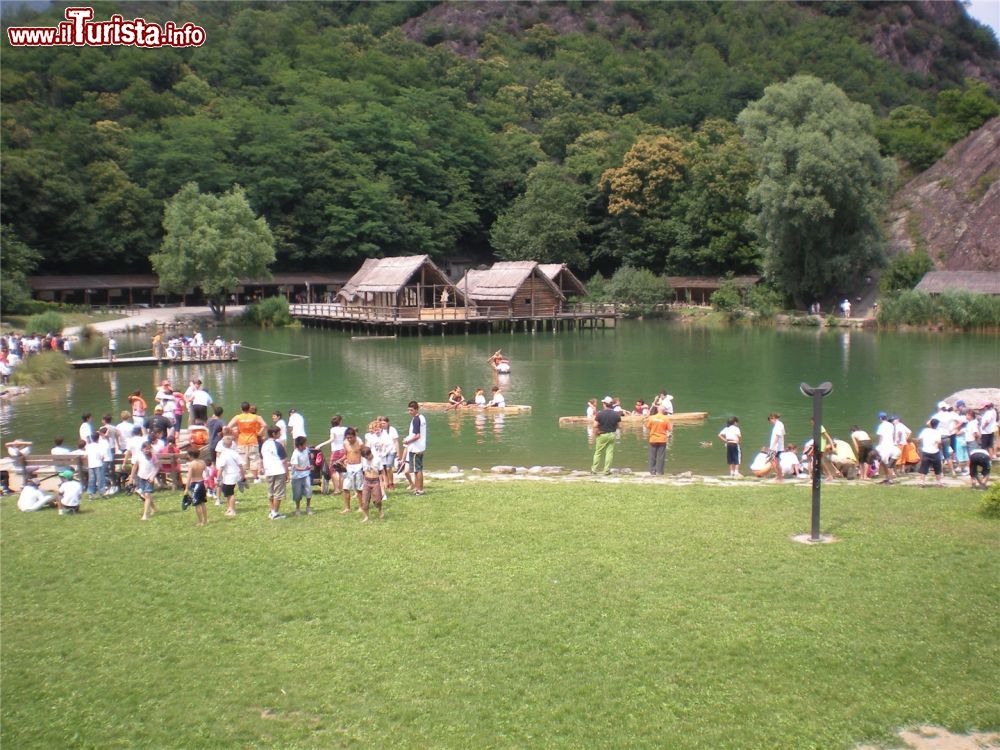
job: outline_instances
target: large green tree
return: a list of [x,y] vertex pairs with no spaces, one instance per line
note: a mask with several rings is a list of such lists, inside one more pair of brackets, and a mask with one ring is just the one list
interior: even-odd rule
[[787,82],[768,87],[761,99],[747,107],[737,118],[753,151],[759,181],[750,193],[757,212],[753,225],[764,247],[766,273],[799,304],[830,293],[849,290],[854,279],[882,260],[883,242],[878,220],[894,173],[894,163],[880,156],[878,143],[873,134],[873,116],[869,107],[851,101],[839,88],[811,76],[796,76]]
[[30,299],[30,290],[27,278],[34,270],[41,257],[38,253],[19,239],[11,226],[4,224],[0,228],[0,286],[0,303],[4,312],[13,312]]
[[270,276],[269,267],[275,261],[274,239],[265,219],[256,217],[241,187],[237,185],[222,195],[202,194],[194,182],[184,185],[165,207],[163,224],[165,235],[161,250],[151,255],[151,261],[163,289],[175,293],[187,293],[197,286],[205,293],[213,310],[218,314],[224,314],[228,295],[238,286],[240,277],[265,278]]

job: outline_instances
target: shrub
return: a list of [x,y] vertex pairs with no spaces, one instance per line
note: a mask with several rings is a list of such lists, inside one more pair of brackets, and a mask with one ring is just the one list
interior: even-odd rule
[[910,290],[884,299],[879,304],[878,323],[885,325],[898,325],[902,324],[919,325],[939,323],[965,330],[992,328],[1000,328],[1000,297],[957,291],[948,292],[935,296]]
[[668,305],[672,297],[672,290],[665,278],[657,276],[647,269],[638,269],[627,265],[621,267],[608,282],[608,293],[613,300],[622,304],[624,308],[623,312],[628,317],[648,316],[658,312],[662,306]]
[[79,340],[72,346],[72,355],[74,359],[89,359],[102,357],[104,354],[104,347],[105,343],[103,335],[92,326],[88,324],[82,327],[79,336]]
[[16,367],[11,377],[11,382],[16,385],[23,386],[33,386],[48,383],[68,377],[71,370],[68,360],[62,353],[49,351],[30,356]]
[[747,305],[757,317],[765,320],[770,319],[782,308],[782,295],[776,290],[764,284],[757,284],[750,288],[747,295]]
[[283,296],[272,296],[264,299],[247,307],[243,317],[245,321],[263,327],[279,327],[291,325],[294,321],[290,314],[288,300]]
[[587,292],[587,301],[594,303],[603,303],[608,301],[608,286],[609,282],[600,273],[596,273],[588,282],[586,286]]
[[919,248],[910,253],[899,253],[892,258],[882,273],[879,284],[883,294],[891,294],[902,291],[913,289],[928,271],[932,269],[933,265],[931,260],[924,249]]
[[1000,484],[994,482],[989,488],[981,500],[977,509],[980,514],[986,517],[995,519],[1000,518]]
[[35,332],[42,334],[49,333],[60,334],[63,328],[63,319],[58,313],[51,311],[41,313],[32,315],[27,321],[25,325],[25,332],[29,334]]
[[732,315],[740,308],[742,302],[738,288],[732,280],[724,280],[718,290],[713,293],[710,298],[711,305],[715,310]]

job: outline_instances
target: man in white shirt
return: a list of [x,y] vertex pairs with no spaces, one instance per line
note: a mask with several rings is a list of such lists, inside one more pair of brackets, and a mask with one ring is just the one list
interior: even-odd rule
[[197,378],[192,381],[193,388],[190,397],[186,396],[191,406],[192,419],[200,419],[203,423],[207,423],[209,407],[213,404],[213,400],[210,394],[203,389],[201,380]]
[[979,442],[981,447],[989,453],[991,459],[996,458],[995,434],[997,429],[998,418],[997,411],[993,403],[986,403],[981,413],[979,420],[980,438]]
[[781,454],[785,449],[785,427],[778,413],[771,413],[768,418],[769,421],[772,425],[772,429],[768,447],[769,454],[771,457],[773,468],[776,474],[776,482],[781,483],[783,480],[783,472],[780,461]]
[[84,413],[81,418],[81,423],[79,429],[79,438],[89,442],[94,433],[91,418],[92,417],[91,413]]
[[919,468],[919,484],[923,485],[929,469],[933,467],[937,482],[940,486],[942,479],[942,436],[939,427],[939,421],[932,418],[918,436],[921,453],[921,460]]
[[25,512],[32,512],[40,510],[53,504],[53,499],[51,495],[43,492],[38,488],[35,470],[30,470],[25,479],[25,483],[20,493],[17,503],[18,510]]
[[[420,407],[416,401],[411,401],[408,406],[408,412],[410,416],[409,430],[407,436],[403,441],[409,452],[409,468],[405,475],[414,494],[420,496],[424,495],[423,480],[423,461],[427,443],[427,425],[426,418],[419,413]],[[411,470],[413,474],[412,482],[410,476]]]
[[287,424],[287,427],[291,434],[292,442],[299,437],[307,437],[306,427],[304,417],[296,410],[290,407]]
[[885,412],[878,412],[879,425],[876,430],[876,450],[879,456],[880,462],[885,472],[886,477],[881,483],[891,484],[895,478],[894,466],[900,455],[900,451],[895,444],[895,431],[894,426]]
[[283,446],[287,446],[288,430],[288,426],[282,416],[282,412],[275,410],[272,414],[272,419],[274,426],[278,428],[279,432],[278,440]]
[[104,490],[104,466],[107,450],[106,446],[93,437],[85,446],[88,474],[88,499],[93,500],[94,495]]

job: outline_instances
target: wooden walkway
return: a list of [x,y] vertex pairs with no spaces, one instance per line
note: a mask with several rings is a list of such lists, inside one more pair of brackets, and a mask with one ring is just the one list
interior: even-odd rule
[[79,359],[70,361],[71,366],[76,369],[109,368],[132,366],[185,365],[197,365],[221,363],[238,363],[238,358],[228,357],[223,358],[217,357],[198,359],[182,359],[158,358],[150,356],[148,357],[128,357],[116,358],[113,362],[106,357],[93,359]]
[[535,332],[539,330],[569,328],[599,328],[614,327],[619,316],[617,306],[581,303],[568,305],[561,309],[536,310],[534,315],[513,314],[508,306],[482,306],[431,308],[370,306],[358,305],[316,303],[290,305],[290,314],[304,324],[322,327],[357,327],[374,332],[381,331],[390,332],[394,335],[405,332],[420,334],[425,332],[462,333],[496,330]]

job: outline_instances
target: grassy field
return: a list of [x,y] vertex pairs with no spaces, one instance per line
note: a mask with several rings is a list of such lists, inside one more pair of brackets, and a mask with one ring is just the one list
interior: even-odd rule
[[242,497],[239,517],[225,520],[213,505],[208,528],[195,528],[194,511],[182,512],[176,493],[159,494],[160,514],[142,524],[137,500],[122,497],[88,504],[78,517],[17,513],[12,497],[3,501],[0,582],[2,746],[13,748],[215,748],[449,747],[850,748],[862,740],[889,742],[896,728],[927,722],[959,731],[1000,728],[1000,525],[973,512],[981,494],[966,490],[838,486],[824,491],[823,529],[842,541],[812,548],[791,542],[790,535],[809,531],[809,488],[763,486],[727,488],[565,483],[432,481],[425,497],[395,496],[384,520],[362,525],[357,514],[339,515],[340,501],[320,497],[316,516],[268,522],[260,486]]

